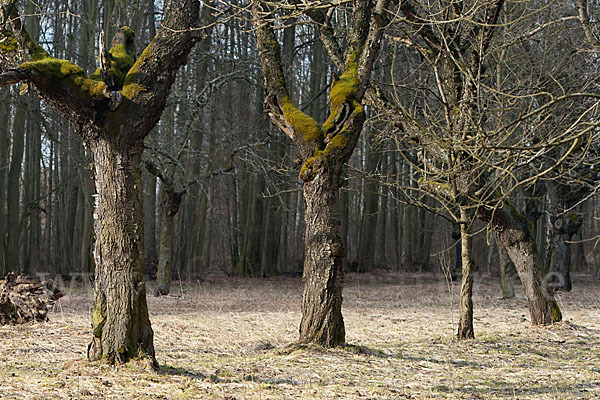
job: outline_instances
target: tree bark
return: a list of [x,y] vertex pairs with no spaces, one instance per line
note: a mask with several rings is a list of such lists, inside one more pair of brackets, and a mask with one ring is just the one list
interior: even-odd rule
[[88,348],[88,357],[92,360],[105,359],[112,363],[117,362],[123,363],[133,358],[146,358],[155,366],[153,339],[153,333],[148,316],[145,285],[143,281],[144,266],[143,261],[143,210],[141,202],[142,186],[140,165],[143,142],[139,140],[130,144],[118,143],[107,138],[89,142],[94,162],[97,196],[95,214],[95,234],[97,239],[94,254],[96,264],[94,305],[92,316],[93,339]]
[[173,179],[167,178],[164,173],[161,177],[162,184],[161,205],[161,220],[160,231],[159,254],[156,283],[157,283],[157,291],[156,295],[165,295],[169,294],[172,280],[172,267],[175,217],[178,213],[183,196],[185,192],[185,188],[176,188]]
[[[192,47],[205,36],[201,29],[194,29],[199,22],[199,0],[166,0],[161,28],[136,62],[133,52],[133,31],[125,26],[118,31],[113,42],[113,56],[119,59],[114,71],[104,71],[89,78],[81,68],[67,61],[53,58],[31,39],[23,27],[16,8],[10,3],[1,5],[0,23],[6,28],[0,31],[0,39],[11,44],[0,51],[0,86],[27,80],[49,105],[61,113],[80,133],[90,150],[94,161],[97,194],[94,226],[96,241],[94,255],[96,261],[94,306],[92,314],[93,339],[88,348],[88,357],[92,360],[105,359],[112,363],[125,362],[133,358],[146,358],[152,366],[156,365],[143,276],[143,211],[141,201],[142,182],[140,162],[144,139],[159,120],[179,67],[185,64]],[[109,75],[113,77],[105,82],[100,80]],[[24,57],[28,61],[20,64]]]
[[5,259],[5,263],[7,271],[15,271],[19,269],[20,227],[20,210],[21,188],[20,182],[24,149],[25,123],[26,111],[20,103],[16,109],[15,116],[13,122],[13,131],[10,166],[7,182],[7,199],[6,203],[7,215],[7,228],[8,232]]
[[477,216],[492,228],[507,251],[514,264],[525,291],[532,324],[537,325],[545,325],[560,321],[563,317],[552,292],[542,278],[543,265],[538,253],[528,220],[517,212],[515,208],[506,201],[503,207],[492,210],[483,206],[478,208]]
[[343,344],[345,340],[345,329],[341,311],[343,280],[342,260],[343,254],[343,247],[340,234],[339,199],[339,191],[340,183],[339,176],[324,171],[315,176],[313,180],[305,183],[303,188],[304,198],[306,227],[305,234],[305,258],[303,279],[302,321],[300,327],[300,342],[307,343],[315,343],[329,347]]
[[460,317],[457,335],[458,339],[469,339],[474,338],[473,317],[473,303],[472,299],[473,277],[472,242],[472,236],[470,230],[470,222],[472,218],[469,212],[464,209],[460,210],[462,222],[461,227],[461,246],[462,268],[462,279],[460,305]]
[[169,202],[168,195],[164,189],[161,198],[161,218],[159,240],[159,251],[156,280],[157,287],[155,295],[168,295],[170,291],[170,287],[172,280],[172,256],[174,237],[174,215],[170,215],[169,210]]

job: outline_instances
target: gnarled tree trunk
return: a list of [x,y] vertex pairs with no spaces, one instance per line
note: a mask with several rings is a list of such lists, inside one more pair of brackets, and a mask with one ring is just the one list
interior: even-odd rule
[[[344,72],[331,84],[329,116],[322,125],[295,106],[289,94],[281,60],[281,49],[269,20],[271,11],[267,2],[254,1],[252,9],[266,91],[266,107],[273,123],[283,131],[296,145],[303,163],[300,176],[304,183],[306,229],[305,236],[305,259],[303,281],[302,319],[300,329],[300,342],[315,343],[327,346],[343,345],[345,337],[341,309],[343,280],[342,273],[343,248],[340,233],[339,196],[340,180],[344,165],[350,157],[356,145],[365,120],[365,113],[361,102],[367,86],[379,48],[383,30],[385,10],[389,2],[385,0],[378,0],[375,5],[369,1],[360,0],[354,3],[354,20],[348,39],[348,48],[345,55],[336,57]],[[307,13],[315,20],[324,20],[324,15],[309,9]]]
[[527,299],[532,325],[545,325],[560,321],[562,317],[559,306],[554,298],[553,293],[542,278],[543,265],[538,253],[529,225],[529,221],[523,216],[519,214],[513,206],[505,202],[504,207],[493,210],[482,207],[478,207],[478,217],[493,229],[512,260],[522,283]]

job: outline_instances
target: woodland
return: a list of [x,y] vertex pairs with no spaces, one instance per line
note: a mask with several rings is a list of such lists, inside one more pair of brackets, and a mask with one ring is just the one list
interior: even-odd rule
[[600,1],[592,0],[287,0],[283,1],[115,0],[0,0],[0,278],[0,398],[533,398],[597,398],[600,394],[600,281],[599,116]]

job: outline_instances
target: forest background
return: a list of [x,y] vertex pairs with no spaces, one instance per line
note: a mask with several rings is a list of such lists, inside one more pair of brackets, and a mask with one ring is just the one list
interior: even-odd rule
[[[192,52],[188,64],[180,70],[161,120],[145,143],[143,183],[146,273],[153,278],[160,263],[178,279],[201,279],[211,274],[260,277],[302,273],[304,222],[299,157],[291,142],[270,124],[263,110],[264,90],[251,21],[244,13],[245,2],[210,2],[202,17],[209,35]],[[485,149],[470,170],[491,170],[485,178],[498,182],[484,189],[498,191],[535,224],[535,242],[548,270],[559,239],[565,236],[564,224],[577,226],[568,233],[569,261],[575,271],[598,274],[595,246],[600,230],[595,172],[597,100],[575,101],[560,98],[576,92],[593,92],[598,84],[594,16],[600,6],[593,1],[586,4],[579,2],[508,2],[498,24],[498,33],[489,50],[488,77],[497,87],[478,86],[477,91],[485,91],[488,126],[512,113],[515,124],[502,142]],[[367,107],[367,123],[349,162],[340,197],[341,233],[346,252],[344,270],[365,272],[381,268],[399,271],[444,271],[454,274],[460,218],[445,185],[455,172],[435,164],[430,145],[443,142],[443,100],[445,88],[434,79],[440,71],[421,46],[406,38],[420,35],[415,27],[407,37],[392,29],[386,32],[373,75],[376,86],[394,100],[404,120],[417,122],[410,128],[375,107]],[[92,256],[94,188],[89,156],[80,138],[66,122],[25,87],[3,87],[0,96],[0,273],[16,270],[26,274],[93,275],[94,261]],[[138,54],[154,35],[161,17],[161,6],[152,1],[60,1],[28,2],[25,10],[27,31],[55,57],[72,60],[91,74],[95,69],[100,25],[109,37],[122,25],[129,25],[136,34]],[[337,73],[313,24],[305,24],[302,15],[284,8],[285,18],[276,21],[290,94],[302,110],[322,123],[328,110],[328,90]],[[478,220],[472,224],[474,264],[480,271],[499,275],[499,256],[495,238]],[[334,7],[329,14],[341,31],[348,28],[347,15]],[[417,125],[426,132],[416,141],[410,131]],[[487,2],[472,2],[474,16]],[[585,5],[587,20],[581,20],[580,3]]]

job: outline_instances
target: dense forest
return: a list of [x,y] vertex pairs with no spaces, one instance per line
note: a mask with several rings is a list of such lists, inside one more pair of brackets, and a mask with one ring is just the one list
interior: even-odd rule
[[[161,120],[145,142],[143,182],[144,188],[145,262],[152,276],[159,262],[171,263],[174,273],[183,279],[215,272],[241,276],[265,276],[302,271],[304,222],[298,154],[292,143],[270,124],[263,111],[264,91],[253,31],[242,4],[215,3],[202,17],[210,35],[191,51],[189,62],[178,74]],[[595,49],[577,17],[575,4],[523,2],[519,5],[507,4],[501,17],[505,20],[490,44],[483,78],[476,90],[482,94],[479,107],[486,107],[485,124],[498,148],[478,149],[478,172],[488,167],[485,178],[493,177],[518,207],[524,209],[524,199],[535,200],[537,244],[546,260],[552,239],[550,206],[562,208],[555,214],[580,214],[583,224],[573,235],[575,267],[586,271],[594,268],[593,238],[598,234],[593,176],[581,178],[578,170],[563,162],[556,172],[547,171],[565,152],[576,166],[592,165],[595,152],[592,141],[595,99],[560,98],[594,90]],[[348,166],[341,192],[341,224],[346,270],[367,271],[377,268],[411,271],[437,271],[445,258],[451,257],[458,214],[441,190],[453,171],[448,166],[435,166],[429,142],[444,141],[443,101],[435,76],[445,72],[440,60],[425,58],[423,43],[409,44],[420,39],[415,27],[406,22],[386,32],[372,81],[401,109],[390,112],[374,105],[367,107],[367,121]],[[25,273],[94,273],[92,253],[94,192],[89,155],[71,126],[34,94],[15,86],[2,88],[2,135],[0,181],[1,271],[19,270]],[[91,74],[97,68],[98,36],[102,26],[108,37],[125,24],[136,33],[137,56],[153,36],[161,17],[161,5],[150,2],[83,1],[28,3],[26,23],[30,32],[54,57],[71,60]],[[306,113],[323,123],[328,109],[328,89],[337,72],[313,25],[303,23],[300,14],[286,11],[278,22],[289,93]],[[473,228],[475,265],[491,273],[497,263],[492,239],[476,224]],[[557,191],[574,194],[553,204],[547,184],[564,179]],[[561,151],[550,147],[566,146],[581,137],[580,148]],[[335,9],[336,28],[343,30],[344,11]],[[546,145],[544,149],[525,151],[521,148],[536,141]],[[399,114],[419,125],[403,127]],[[473,16],[488,3],[470,5]],[[424,131],[423,145],[415,138],[418,127]],[[503,117],[506,127],[496,127]]]
[[214,277],[304,276],[300,341],[331,347],[346,343],[342,309],[343,274],[379,271],[433,273],[461,283],[458,339],[474,338],[472,297],[475,271],[495,277],[504,298],[514,297],[517,278],[521,280],[532,324],[549,326],[563,318],[554,292],[572,290],[571,272],[600,276],[596,245],[600,237],[598,56],[600,51],[597,25],[598,1],[479,0],[419,1],[176,1],[59,0],[39,2],[0,1],[0,277],[12,271],[32,276],[93,280],[95,288],[89,358],[123,362],[154,353],[144,281],[155,281],[153,295],[169,295],[173,280],[191,283]]

